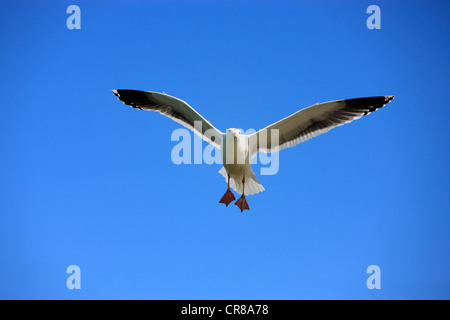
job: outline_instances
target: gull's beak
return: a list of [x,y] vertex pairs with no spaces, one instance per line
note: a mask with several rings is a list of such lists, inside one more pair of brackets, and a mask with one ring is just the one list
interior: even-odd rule
[[233,133],[235,138],[237,138],[238,134],[239,133],[235,132]]

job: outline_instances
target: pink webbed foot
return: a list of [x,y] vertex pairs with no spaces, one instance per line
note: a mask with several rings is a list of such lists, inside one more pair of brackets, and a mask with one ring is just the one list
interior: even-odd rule
[[241,211],[242,213],[245,210],[249,210],[249,206],[247,202],[244,194],[236,201],[235,205],[237,205]]
[[234,195],[229,188],[228,188],[226,192],[219,202],[219,203],[223,203],[227,206],[233,201],[235,200],[235,196]]

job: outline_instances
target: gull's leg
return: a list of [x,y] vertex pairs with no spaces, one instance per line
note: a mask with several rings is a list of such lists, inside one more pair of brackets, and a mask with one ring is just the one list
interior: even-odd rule
[[235,200],[235,196],[234,195],[231,191],[229,185],[230,177],[228,174],[228,187],[226,192],[219,202],[219,203],[223,203],[227,206],[233,201]]
[[242,213],[244,210],[249,210],[249,206],[246,200],[245,195],[245,176],[244,176],[242,181],[243,185],[243,192],[241,196],[235,203],[240,209]]

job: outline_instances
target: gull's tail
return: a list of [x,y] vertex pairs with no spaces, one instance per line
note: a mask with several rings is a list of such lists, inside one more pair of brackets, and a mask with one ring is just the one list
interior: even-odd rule
[[[264,188],[256,177],[253,171],[245,171],[245,195],[252,195],[266,190]],[[234,190],[240,194],[242,194],[243,189],[242,176],[236,176],[230,175],[230,187]],[[219,173],[224,177],[226,182],[228,182],[228,174],[225,168],[223,166]]]

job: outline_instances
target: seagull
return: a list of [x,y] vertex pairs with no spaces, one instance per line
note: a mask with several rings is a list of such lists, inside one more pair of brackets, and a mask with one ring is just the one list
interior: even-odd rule
[[252,134],[241,134],[240,129],[230,128],[224,133],[215,128],[210,122],[185,102],[175,97],[162,93],[147,91],[119,89],[110,91],[126,105],[142,110],[157,111],[178,123],[191,130],[220,151],[223,165],[219,173],[224,176],[228,186],[227,190],[219,202],[227,206],[236,199],[230,188],[242,195],[235,203],[241,211],[249,210],[249,206],[245,196],[255,194],[265,190],[253,172],[251,166],[251,159],[256,156],[258,152],[269,153],[277,152],[294,146],[326,132],[336,127],[349,123],[383,107],[393,99],[394,95],[358,98],[332,101],[316,104],[300,110],[289,116]]

